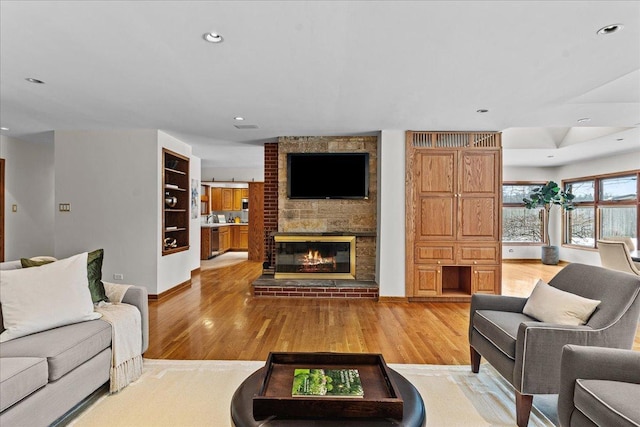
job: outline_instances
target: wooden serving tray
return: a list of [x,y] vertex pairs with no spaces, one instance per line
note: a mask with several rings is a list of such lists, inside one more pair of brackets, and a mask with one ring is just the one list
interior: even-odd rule
[[[264,371],[264,377],[257,395],[253,396],[253,412],[255,420],[274,416],[284,418],[389,418],[401,420],[403,416],[403,401],[393,380],[389,374],[389,370],[381,354],[349,353],[287,353],[271,352],[267,360]],[[307,397],[291,397],[294,372],[295,368],[354,369],[358,369],[364,393],[363,398]]]

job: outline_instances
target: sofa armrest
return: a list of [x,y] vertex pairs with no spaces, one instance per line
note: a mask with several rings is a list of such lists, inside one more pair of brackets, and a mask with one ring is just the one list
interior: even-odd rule
[[598,340],[599,336],[592,328],[586,325],[577,326],[533,321],[520,323],[517,335],[513,386],[524,394],[554,394],[558,392],[562,349],[565,344],[591,345]]
[[564,345],[562,352],[560,378],[560,387],[558,399],[558,416],[561,425],[569,425],[571,414],[573,410],[575,383],[577,379],[597,379],[635,383],[640,385],[640,352],[632,350],[571,345]]
[[146,288],[132,285],[132,286],[128,288],[123,298],[122,302],[136,306],[140,312],[141,316],[142,338],[142,354],[148,349],[149,341],[149,329],[148,306],[148,293]]
[[473,328],[473,319],[476,310],[487,310],[511,312],[516,312],[521,313],[527,301],[527,298],[515,297],[498,295],[484,294],[473,294],[472,296],[470,309],[469,334],[469,340],[471,343],[471,335]]

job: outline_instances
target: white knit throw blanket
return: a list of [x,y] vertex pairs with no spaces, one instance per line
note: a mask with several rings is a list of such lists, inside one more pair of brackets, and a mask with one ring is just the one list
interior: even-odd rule
[[112,327],[112,362],[110,372],[110,393],[116,393],[140,377],[142,373],[143,363],[141,352],[142,345],[141,326],[141,316],[139,311],[135,306],[120,303],[130,285],[124,285],[105,283],[105,291],[111,303],[100,303],[94,310],[102,314],[102,319],[110,323]]

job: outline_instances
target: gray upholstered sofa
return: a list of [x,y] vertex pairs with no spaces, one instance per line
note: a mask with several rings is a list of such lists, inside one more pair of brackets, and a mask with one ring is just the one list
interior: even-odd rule
[[[47,426],[59,419],[99,388],[109,381],[111,361],[111,324],[99,319],[77,323],[40,332],[0,343],[0,425],[4,427],[21,426]],[[148,344],[148,300],[146,288],[132,286],[127,290],[122,302],[136,306],[141,313],[142,325],[142,352],[146,351]],[[0,269],[17,267],[4,262]],[[0,332],[5,331],[4,324],[0,322]],[[2,309],[0,305],[0,321],[2,321]]]
[[563,349],[561,365],[560,391],[558,398],[558,418],[562,427],[625,426],[640,426],[640,351],[567,345]]

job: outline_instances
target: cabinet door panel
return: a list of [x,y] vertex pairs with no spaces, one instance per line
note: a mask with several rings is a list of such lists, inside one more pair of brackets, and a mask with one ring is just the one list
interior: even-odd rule
[[210,190],[210,210],[213,211],[221,211],[222,209],[222,188],[216,187],[212,187]]
[[496,198],[492,197],[459,197],[460,208],[459,210],[460,222],[458,230],[458,239],[480,239],[495,240],[498,234],[497,225],[498,223],[496,215]]
[[434,153],[421,153],[417,155],[418,159],[419,170],[417,175],[418,191],[419,194],[430,193],[454,193],[455,189],[455,152],[438,152]]
[[460,154],[460,193],[465,194],[473,193],[478,194],[483,193],[493,195],[501,189],[497,187],[501,184],[497,178],[500,177],[499,163],[499,153],[494,151],[462,151]]
[[419,265],[414,267],[414,296],[431,296],[439,294],[440,282],[440,272],[439,267],[428,265]]
[[500,294],[501,291],[500,286],[501,275],[499,266],[473,266],[472,288],[473,292],[482,293]]
[[418,240],[435,240],[452,239],[455,237],[454,226],[455,219],[454,198],[448,197],[424,197],[419,200],[417,220],[417,224]]
[[225,211],[233,210],[233,189],[231,188],[222,188],[222,210],[227,210]]

